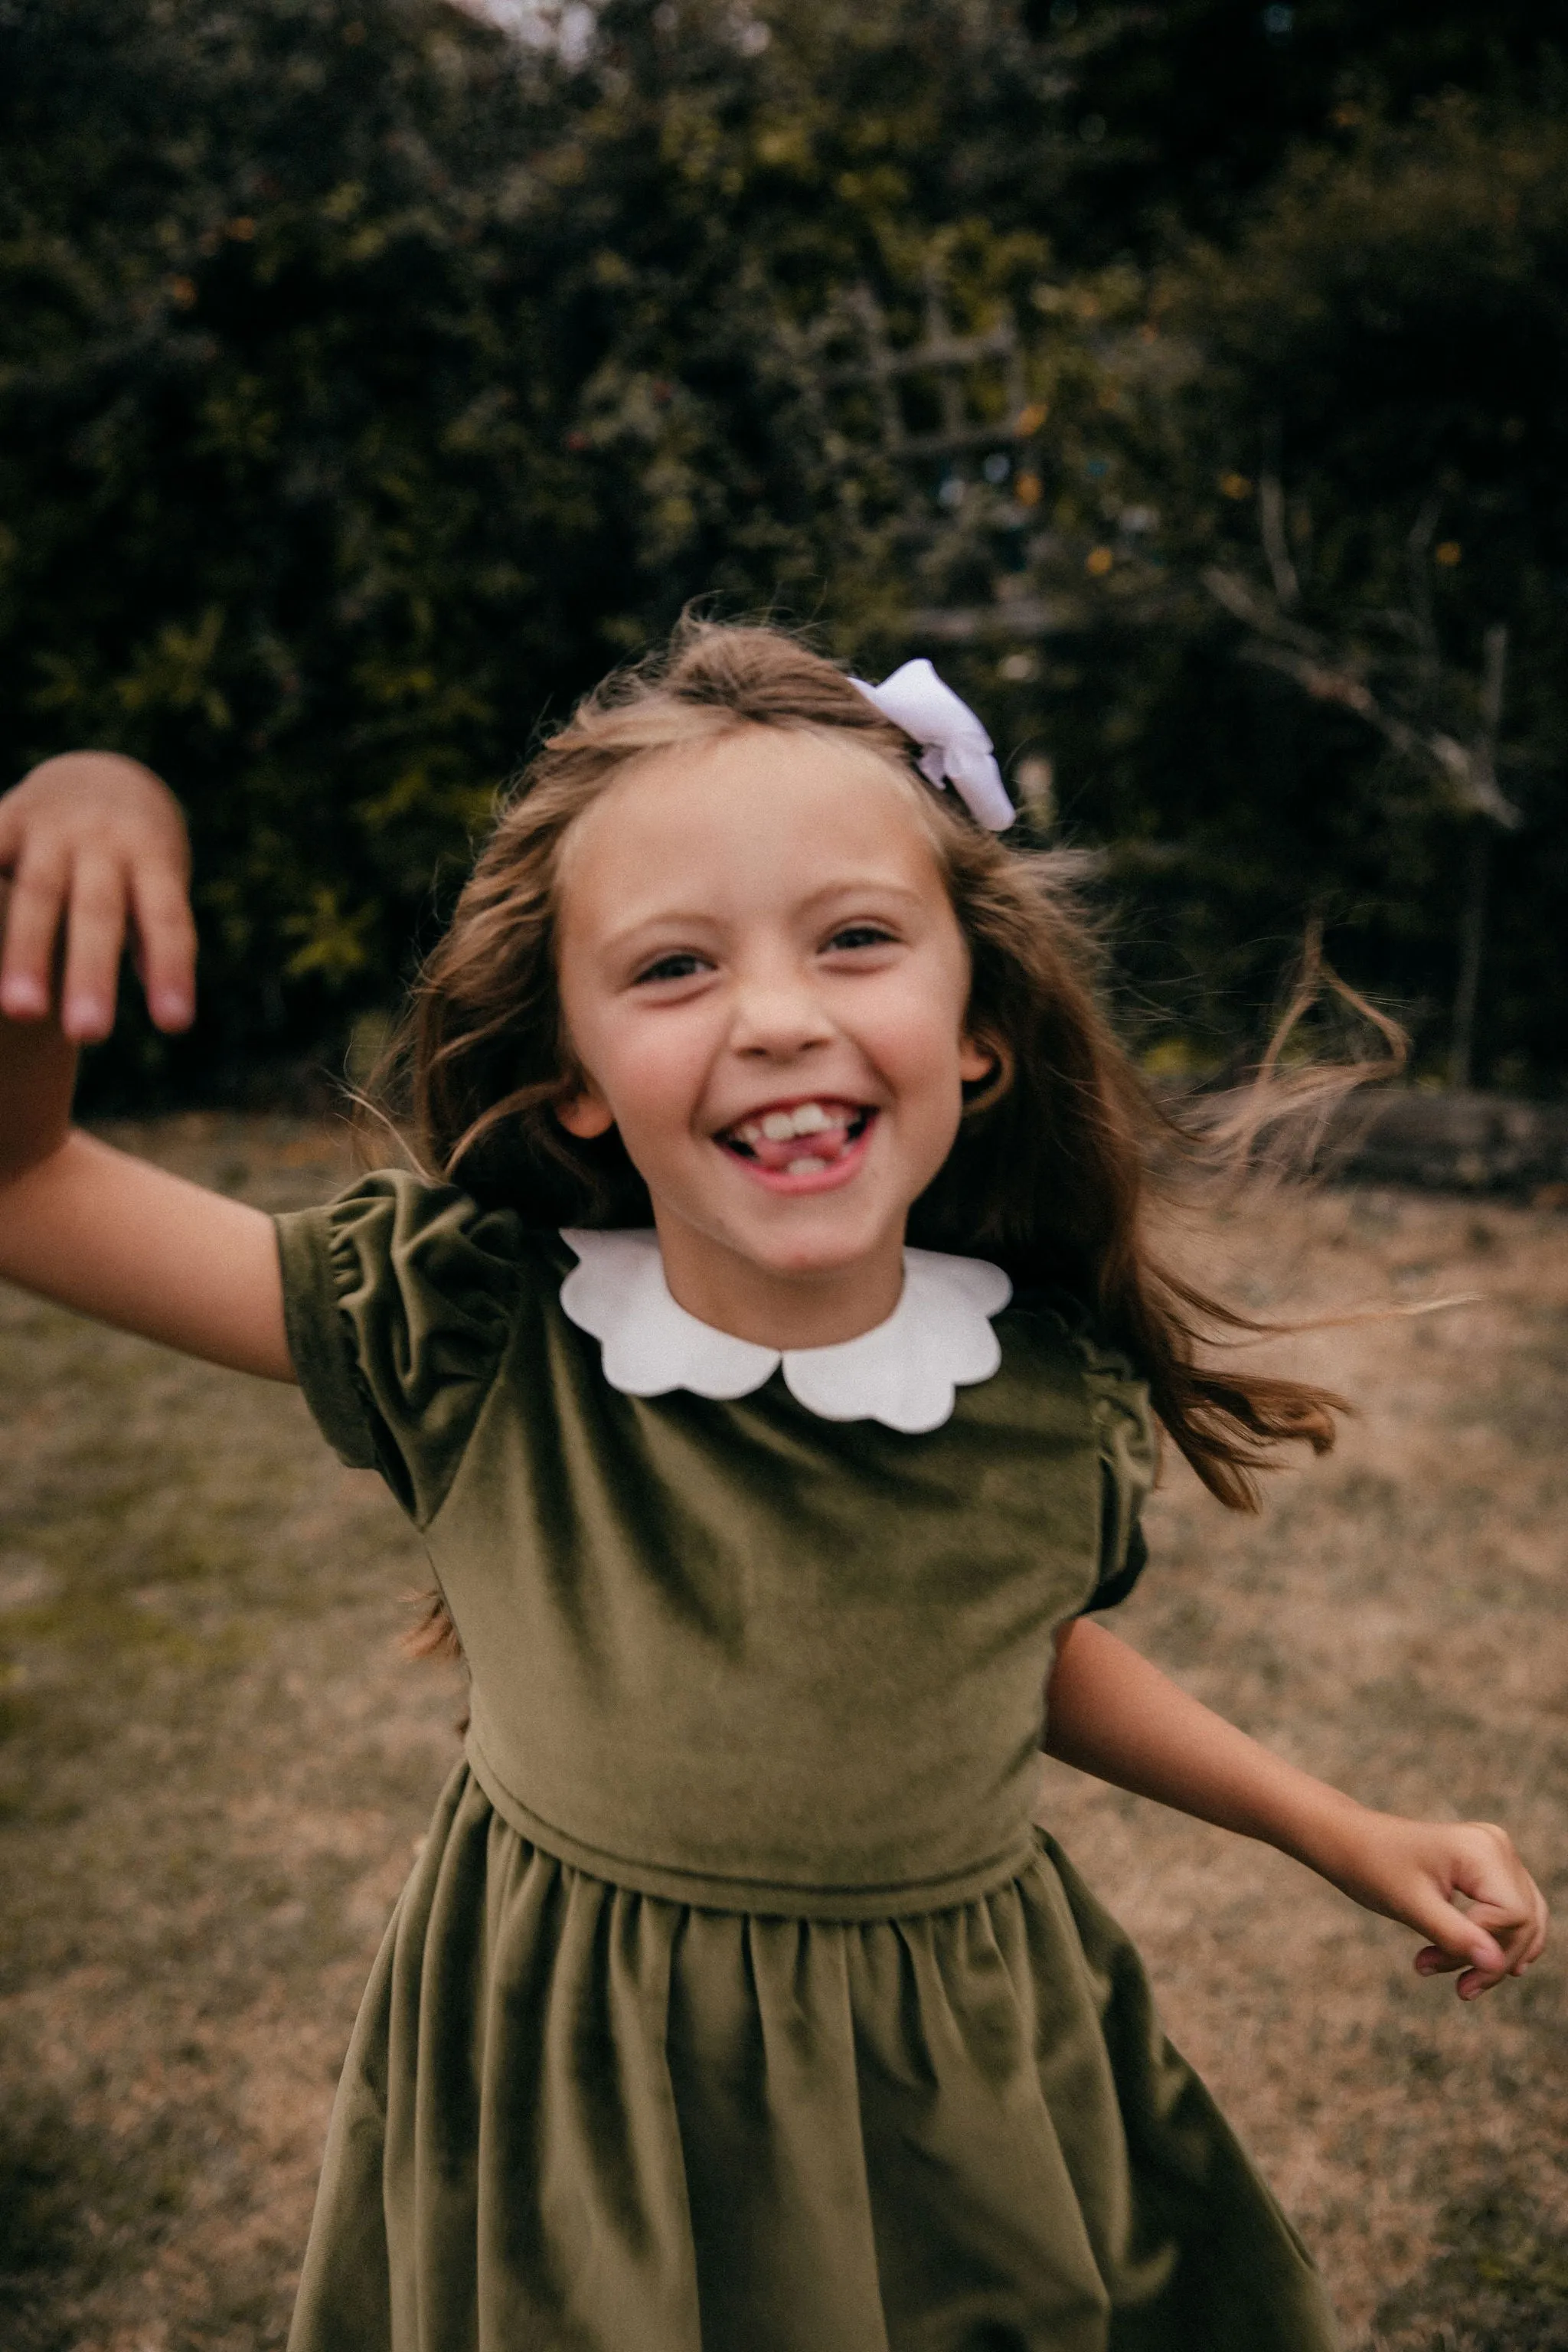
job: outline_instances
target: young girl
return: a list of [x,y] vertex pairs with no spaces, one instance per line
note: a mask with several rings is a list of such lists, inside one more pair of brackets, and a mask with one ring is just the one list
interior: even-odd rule
[[1160,2032],[1137,1956],[1032,1817],[1036,1749],[1278,1846],[1426,1939],[1415,1965],[1475,1996],[1531,1963],[1545,1940],[1543,1904],[1501,1830],[1373,1814],[1268,1754],[1179,1691],[1094,1620],[1137,1578],[1157,1420],[1223,1503],[1243,1508],[1271,1444],[1331,1444],[1332,1398],[1297,1383],[1198,1363],[1194,1328],[1219,1311],[1150,1260],[1143,1234],[1142,1097],[1092,1000],[1058,865],[998,842],[1009,811],[984,733],[923,664],[870,691],[776,631],[689,625],[667,659],[601,688],[547,745],[501,815],[416,992],[405,1045],[419,1177],[395,1169],[277,1224],[70,1130],[75,1045],[108,1030],[128,914],[154,1018],[172,1030],[191,1019],[193,958],[183,825],[164,788],[129,761],[89,753],[46,763],[0,803],[0,870],[13,877],[0,986],[0,1272],[75,1307],[303,1391],[344,1460],[376,1466],[422,1530],[472,1674],[472,1725],[366,1992],[340,2091],[290,2344],[299,2352],[1319,2352],[1334,2328],[1310,2263],[1199,2083]]

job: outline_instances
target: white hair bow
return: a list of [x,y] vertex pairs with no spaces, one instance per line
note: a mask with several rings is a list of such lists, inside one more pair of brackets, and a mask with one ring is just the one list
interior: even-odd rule
[[989,736],[975,713],[940,678],[929,658],[920,657],[907,662],[877,687],[857,677],[850,681],[885,715],[920,744],[919,770],[933,786],[952,785],[979,824],[994,831],[1003,831],[1015,821],[1016,812],[1005,788]]

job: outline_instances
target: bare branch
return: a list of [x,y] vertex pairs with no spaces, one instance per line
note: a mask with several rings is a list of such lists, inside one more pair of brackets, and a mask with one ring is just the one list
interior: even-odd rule
[[[1483,726],[1471,746],[1436,726],[1416,726],[1386,707],[1343,654],[1334,654],[1322,637],[1285,614],[1278,595],[1272,598],[1241,574],[1213,565],[1202,573],[1203,583],[1215,600],[1251,634],[1241,657],[1287,675],[1314,700],[1338,703],[1375,730],[1397,754],[1433,773],[1453,805],[1512,831],[1522,822],[1521,812],[1500,792],[1494,769],[1509,645],[1506,625],[1496,624],[1486,633],[1481,697]],[[1410,537],[1413,582],[1436,521],[1436,506],[1429,500]],[[1424,664],[1436,657],[1428,596],[1426,611],[1408,616]]]
[[[1266,643],[1243,646],[1242,658],[1277,669],[1289,677],[1315,700],[1339,702],[1384,733],[1403,724],[1384,712],[1363,682],[1346,671],[1333,669],[1315,656],[1304,656],[1289,646]],[[1408,748],[1402,740],[1397,748]]]
[[1258,498],[1260,537],[1279,604],[1285,612],[1294,607],[1300,601],[1300,582],[1289,551],[1286,529],[1283,489],[1278,473],[1266,469],[1260,477]]
[[1238,620],[1265,637],[1292,646],[1306,655],[1320,651],[1321,640],[1300,624],[1289,620],[1255,589],[1245,576],[1214,565],[1202,572],[1203,583],[1212,596]]
[[1509,629],[1505,623],[1494,623],[1486,629],[1483,643],[1483,668],[1482,709],[1485,738],[1489,748],[1494,751],[1500,728],[1503,696],[1509,652]]
[[1440,671],[1440,661],[1431,577],[1430,549],[1441,510],[1441,495],[1433,491],[1425,501],[1406,539],[1406,555],[1411,600],[1411,615],[1419,653],[1420,699],[1427,707],[1435,697]]
[[1509,653],[1509,631],[1506,624],[1493,623],[1484,633],[1481,695],[1482,729],[1472,753],[1468,787],[1470,805],[1506,829],[1516,829],[1522,821],[1520,810],[1502,794],[1496,778],[1495,757],[1500,725]]

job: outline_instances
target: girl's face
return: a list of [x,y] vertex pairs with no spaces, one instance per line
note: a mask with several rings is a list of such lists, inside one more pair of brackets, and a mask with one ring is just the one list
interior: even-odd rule
[[568,1131],[586,1139],[615,1127],[650,1191],[669,1284],[680,1304],[707,1322],[772,1346],[813,1346],[853,1336],[886,1318],[899,1300],[907,1212],[943,1163],[957,1132],[964,1083],[986,1076],[992,1061],[965,1034],[970,961],[934,853],[902,782],[879,758],[847,739],[750,726],[711,743],[672,748],[631,767],[572,826],[563,855],[558,967],[567,1028],[584,1083],[558,1113]]

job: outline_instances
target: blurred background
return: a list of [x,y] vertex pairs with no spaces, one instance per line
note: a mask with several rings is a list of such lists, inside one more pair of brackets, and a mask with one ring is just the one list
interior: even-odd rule
[[[1357,1400],[1333,1459],[1273,1481],[1262,1519],[1227,1520],[1174,1464],[1148,1513],[1154,1564],[1118,1624],[1148,1655],[1273,1746],[1377,1805],[1506,1822],[1563,1915],[1568,1364],[1568,10],[1556,0],[646,0],[461,10],[444,0],[0,0],[0,784],[63,747],[118,745],[170,777],[195,827],[205,984],[198,1028],[173,1045],[129,1016],[88,1065],[86,1108],[125,1146],[273,1211],[322,1198],[350,1172],[331,1078],[363,1075],[504,782],[584,688],[663,633],[685,604],[788,618],[871,675],[927,652],[984,716],[1035,836],[1093,852],[1125,1030],[1163,1084],[1225,1087],[1257,1063],[1298,977],[1323,958],[1412,1037],[1411,1086],[1386,1091],[1349,1184],[1244,1188],[1195,1247],[1199,1277],[1257,1316],[1324,1318],[1270,1358]],[[369,1963],[457,1743],[459,1679],[400,1654],[428,1567],[386,1493],[319,1444],[299,1395],[187,1361],[0,1286],[0,2352],[282,2352],[331,2091]],[[1323,2267],[1352,2352],[1568,2352],[1562,1962],[1468,2009],[1409,1975],[1410,1939],[1264,1851],[1053,1768],[1041,1803],[1148,1956],[1168,2021],[1232,2112]],[[1352,1041],[1308,1019],[1303,1049]]]
[[1128,1022],[1156,1073],[1221,1080],[1255,1058],[1304,937],[1412,1033],[1418,1077],[1551,1097],[1568,1077],[1568,16],[1540,0],[626,0],[460,10],[445,0],[0,0],[0,696],[6,774],[76,743],[124,748],[170,777],[195,824],[206,992],[198,1032],[173,1047],[132,1023],[92,1064],[89,1107],[252,1100],[309,1067],[363,1062],[503,781],[584,688],[665,630],[689,599],[796,620],[872,673],[927,651],[984,715],[1036,830],[1102,852]]

